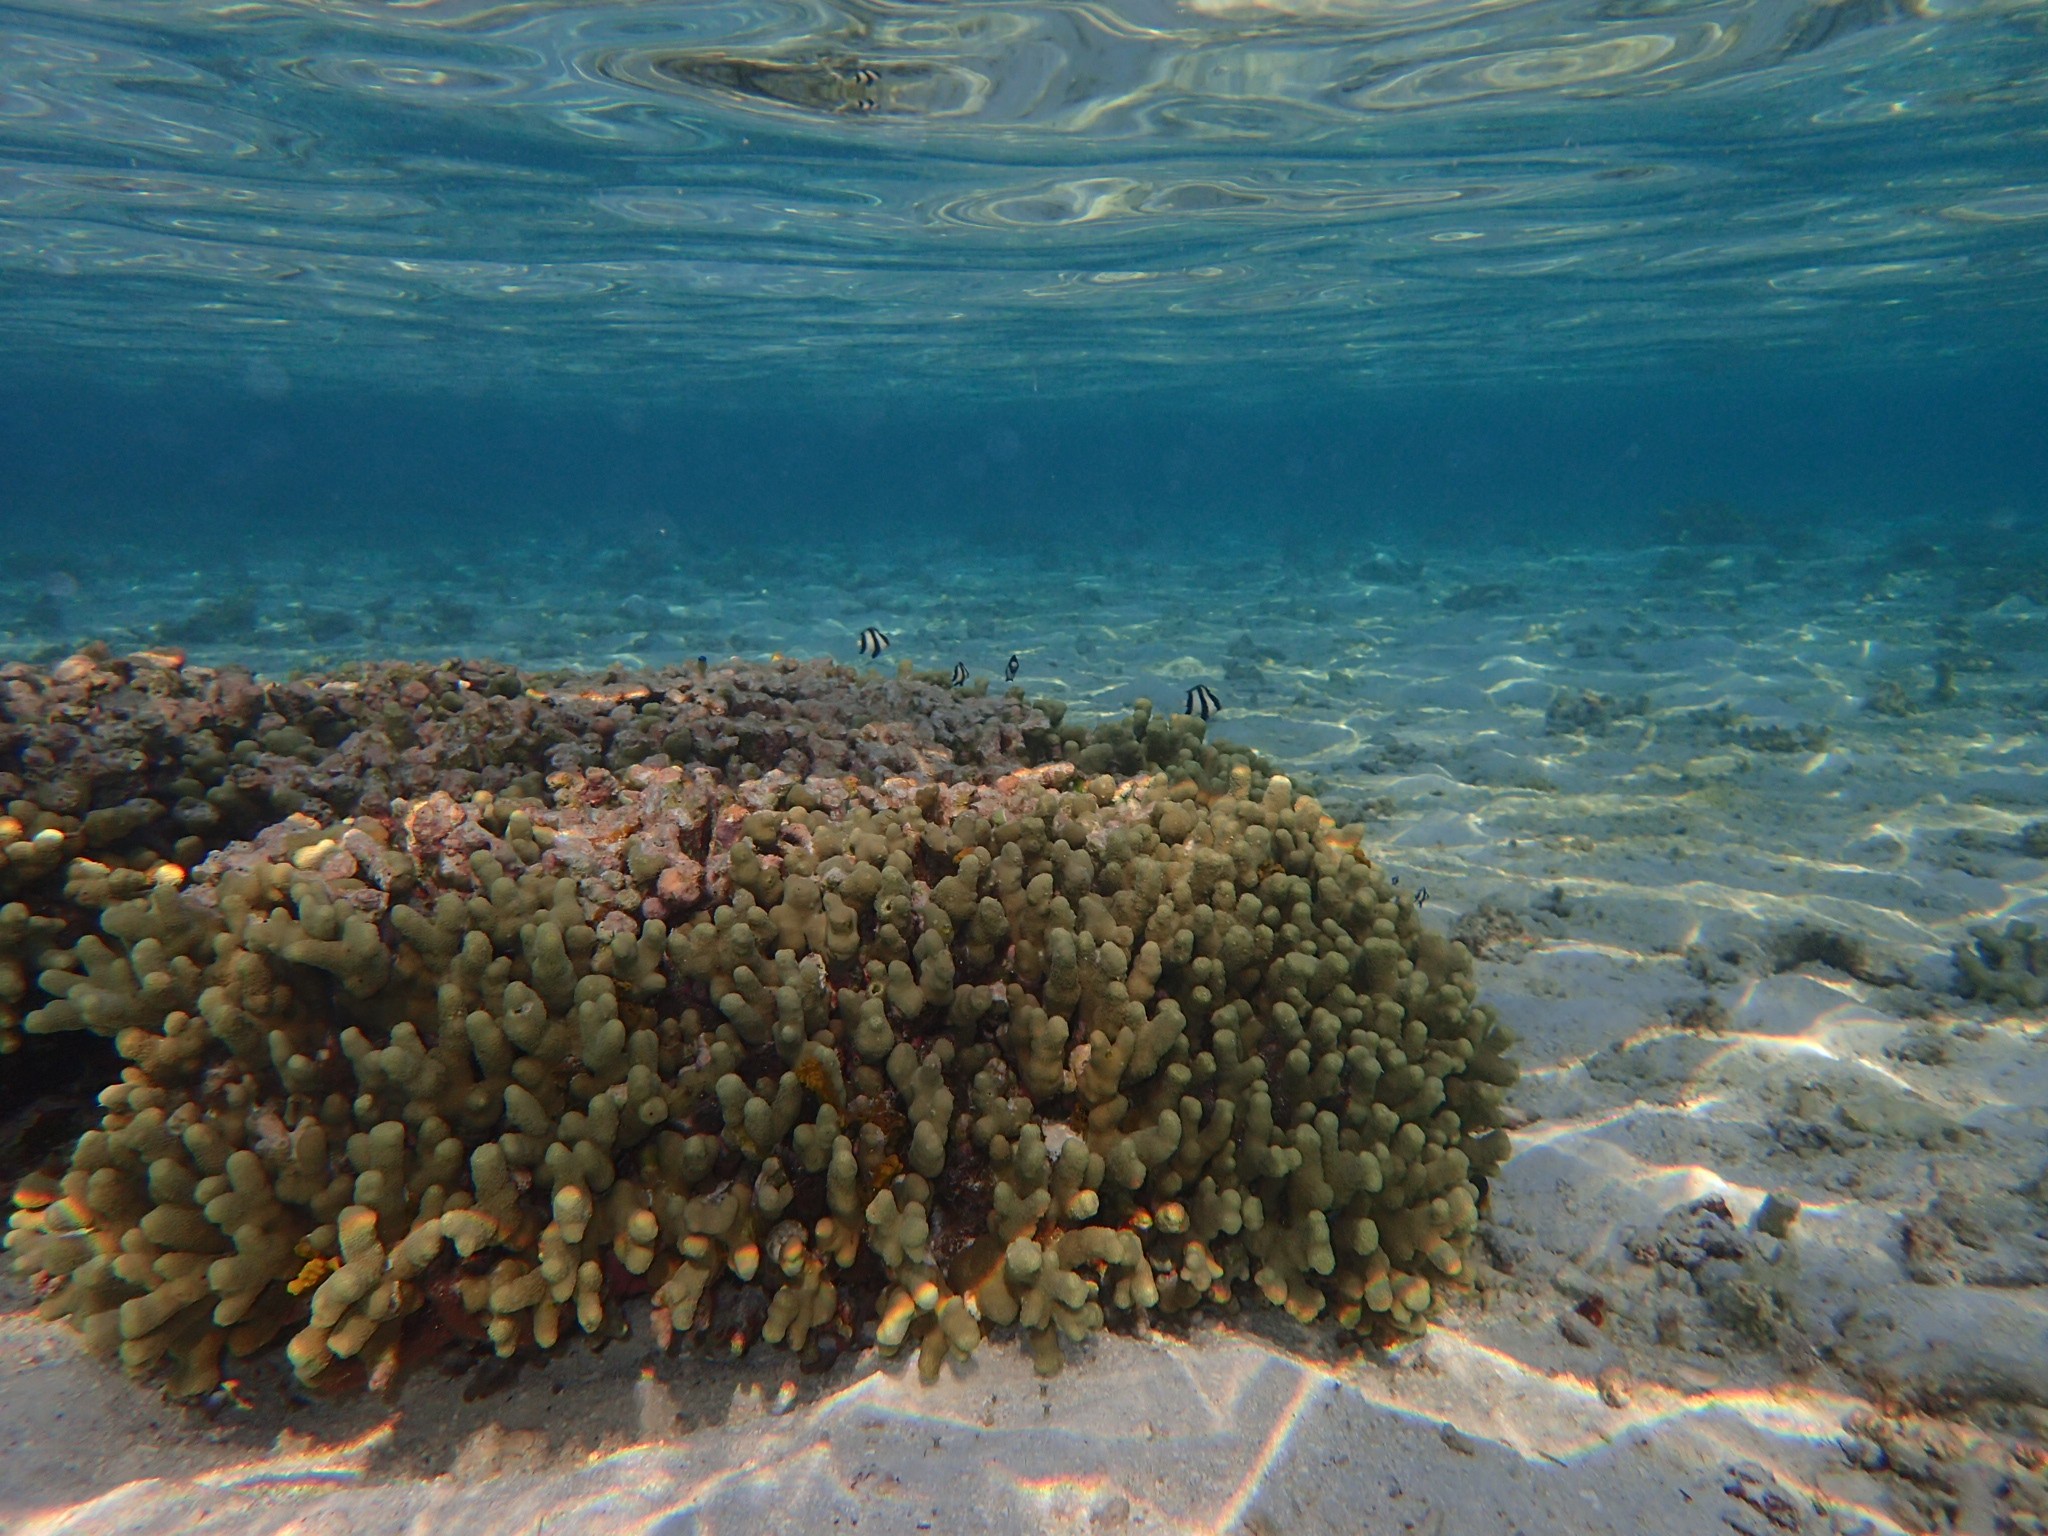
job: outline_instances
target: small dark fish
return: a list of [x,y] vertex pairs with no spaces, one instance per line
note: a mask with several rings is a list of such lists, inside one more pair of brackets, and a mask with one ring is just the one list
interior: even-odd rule
[[1418,909],[1426,905],[1429,895],[1427,888],[1423,887],[1418,889],[1415,899],[1415,904]]
[[1018,674],[1021,666],[1020,657],[1016,654],[1012,654],[1007,661],[1005,669],[1005,682],[1013,682]]
[[1184,713],[1207,720],[1221,710],[1220,699],[1205,685],[1197,685],[1187,691]]
[[862,631],[859,638],[859,650],[862,655],[877,659],[891,644],[890,638],[876,627],[870,626]]
[[951,685],[955,688],[965,687],[969,679],[968,669],[964,662],[957,662],[951,674]]

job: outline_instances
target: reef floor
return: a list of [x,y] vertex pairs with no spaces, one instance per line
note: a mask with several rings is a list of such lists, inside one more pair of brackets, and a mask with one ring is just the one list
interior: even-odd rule
[[857,1359],[805,1378],[777,1353],[729,1363],[655,1354],[644,1331],[598,1355],[578,1347],[507,1382],[417,1372],[393,1400],[303,1404],[252,1372],[248,1409],[170,1407],[32,1317],[12,1280],[0,1324],[0,1525],[15,1531],[755,1531],[1738,1532],[2040,1531],[2048,1517],[2048,1023],[2014,1001],[1965,997],[1952,954],[1974,925],[2028,918],[2048,901],[2048,583],[1933,548],[1829,549],[1824,542],[1454,560],[1243,549],[1136,566],[964,559],[942,590],[927,579],[931,554],[820,559],[814,576],[765,577],[743,552],[615,561],[592,604],[593,572],[507,545],[454,577],[366,557],[314,588],[296,562],[148,577],[120,566],[12,575],[8,654],[52,659],[88,636],[277,671],[374,654],[482,654],[525,665],[660,662],[709,651],[838,655],[875,623],[919,666],[996,675],[1015,652],[1027,687],[1103,713],[1207,684],[1224,702],[1215,733],[1260,749],[1343,816],[1364,816],[1374,856],[1429,893],[1426,914],[1478,952],[1482,995],[1520,1036],[1516,1155],[1493,1184],[1475,1285],[1425,1340],[1386,1357],[1333,1356],[1325,1334],[1253,1314],[1174,1335],[1097,1338],[1049,1382],[1018,1351],[986,1350],[927,1389],[908,1363]]

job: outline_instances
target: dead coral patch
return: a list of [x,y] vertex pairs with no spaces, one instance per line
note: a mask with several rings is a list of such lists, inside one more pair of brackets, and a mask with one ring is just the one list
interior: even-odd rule
[[1647,693],[1628,698],[1619,698],[1588,689],[1563,689],[1554,695],[1545,713],[1546,734],[1571,734],[1604,735],[1619,720],[1646,716],[1651,708]]
[[1482,900],[1474,909],[1460,917],[1452,929],[1451,938],[1463,944],[1478,958],[1513,959],[1541,942],[1526,927],[1518,913],[1496,902]]
[[2000,929],[1990,923],[1969,928],[1969,942],[1955,945],[1952,952],[1958,975],[1958,991],[1964,997],[2029,1011],[2048,1007],[2048,940],[2032,922],[2013,920]]
[[1487,582],[1462,585],[1447,592],[1439,601],[1446,611],[1460,613],[1490,611],[1503,608],[1519,600],[1522,595],[1520,587],[1512,582]]
[[1781,974],[1808,965],[1820,965],[1871,985],[1886,987],[1905,985],[1909,979],[1903,970],[1873,953],[1864,939],[1843,930],[1802,922],[1773,935],[1768,944],[1773,969]]

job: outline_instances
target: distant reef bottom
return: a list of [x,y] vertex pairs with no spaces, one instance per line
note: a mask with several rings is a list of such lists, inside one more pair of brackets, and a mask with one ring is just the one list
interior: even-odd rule
[[928,1378],[992,1333],[1018,1333],[1048,1373],[1068,1340],[1253,1298],[1384,1341],[1416,1333],[1459,1281],[1488,1180],[1509,1153],[1499,1111],[1516,1073],[1464,947],[1431,932],[1357,842],[1260,760],[1146,704],[1091,730],[1068,724],[1059,703],[811,662],[733,663],[642,675],[540,676],[484,663],[364,667],[286,683],[91,649],[50,671],[0,670],[0,1040],[16,1063],[71,1043],[119,1065],[68,1156],[19,1174],[7,1246],[51,1318],[182,1396],[212,1390],[231,1357],[280,1341],[303,1381],[385,1388],[410,1364],[456,1342],[507,1356],[623,1334],[637,1297],[659,1342],[786,1346],[814,1366],[855,1345],[916,1353]]

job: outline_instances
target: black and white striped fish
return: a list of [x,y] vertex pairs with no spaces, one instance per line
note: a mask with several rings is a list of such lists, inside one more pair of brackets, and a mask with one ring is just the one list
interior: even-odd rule
[[1013,682],[1017,676],[1021,667],[1020,657],[1013,653],[1008,659],[1005,669],[1005,682]]
[[1205,721],[1209,719],[1221,709],[1220,699],[1205,685],[1197,685],[1188,690],[1183,713],[1193,716],[1197,716]]
[[862,655],[877,659],[891,644],[890,638],[876,627],[870,626],[862,631],[859,638],[859,650]]
[[964,662],[957,662],[951,674],[951,686],[955,688],[963,687],[968,683],[969,677],[968,669]]

